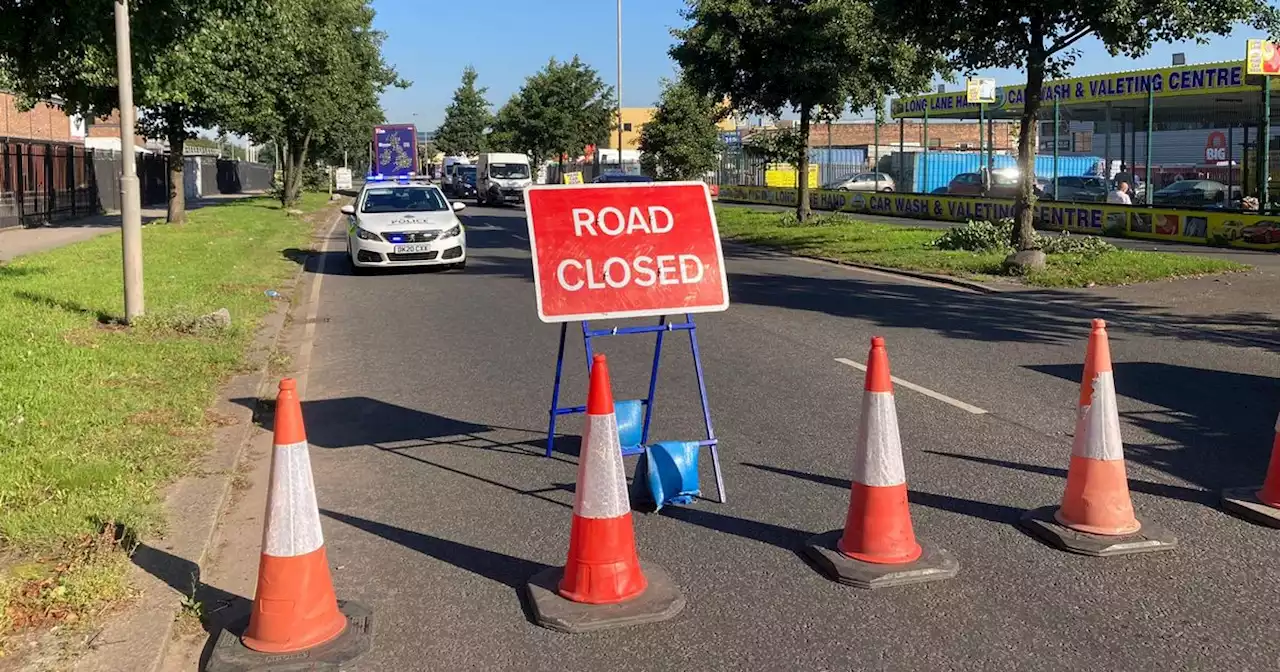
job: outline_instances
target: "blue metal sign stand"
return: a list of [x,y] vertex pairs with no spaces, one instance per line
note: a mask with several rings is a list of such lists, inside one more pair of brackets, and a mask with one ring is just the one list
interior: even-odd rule
[[[685,323],[669,323],[666,316],[662,316],[656,325],[591,329],[586,321],[581,322],[587,365],[589,375],[593,354],[592,339],[607,336],[656,333],[655,348],[647,397],[640,401],[644,408],[643,423],[640,442],[637,446],[623,447],[623,456],[642,454],[648,442],[662,346],[667,332],[684,331],[689,333],[691,347],[706,430],[707,438],[697,442],[699,446],[709,448],[711,453],[719,503],[726,503],[724,484],[718,456],[718,442],[712,426],[696,332],[696,325],[691,314],[685,314]],[[546,456],[552,456],[554,445],[557,420],[562,415],[585,413],[587,406],[559,407],[559,398],[565,355],[565,348],[568,323],[564,323],[561,327],[555,377],[550,412]]]

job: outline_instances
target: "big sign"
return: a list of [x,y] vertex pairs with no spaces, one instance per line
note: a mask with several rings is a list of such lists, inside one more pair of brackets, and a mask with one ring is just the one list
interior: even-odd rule
[[526,208],[539,318],[546,323],[719,311],[728,308],[727,282],[718,230],[706,184],[698,182],[536,185],[527,191]]

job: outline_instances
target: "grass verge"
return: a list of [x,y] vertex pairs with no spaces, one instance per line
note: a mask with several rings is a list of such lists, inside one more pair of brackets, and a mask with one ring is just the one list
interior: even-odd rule
[[[777,248],[796,253],[893,268],[981,279],[1001,275],[1001,263],[1008,253],[999,251],[979,252],[937,249],[930,246],[943,234],[942,230],[866,222],[838,215],[823,215],[816,226],[787,225],[787,213],[759,211],[738,207],[717,207],[718,226],[724,239]],[[1247,265],[1191,255],[1125,250],[1115,250],[1096,254],[1050,254],[1045,269],[1022,278],[1027,284],[1045,287],[1071,287],[1130,284],[1165,279],[1247,270]]]
[[[312,225],[308,219],[290,216],[272,201],[259,198],[193,210],[186,226],[148,225],[143,234],[147,315],[130,328],[122,326],[121,250],[118,233],[0,265],[0,638],[10,629],[73,620],[126,593],[124,548],[131,539],[161,530],[161,487],[190,468],[207,446],[212,419],[205,413],[221,380],[240,370],[261,318],[273,309],[264,292],[290,280],[297,269],[296,250],[307,248]],[[199,317],[225,307],[233,322],[225,328]],[[325,195],[308,195],[300,207],[305,212],[317,212],[327,203]]]

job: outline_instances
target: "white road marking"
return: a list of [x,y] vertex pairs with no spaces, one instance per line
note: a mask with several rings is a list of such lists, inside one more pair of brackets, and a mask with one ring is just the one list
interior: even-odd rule
[[310,364],[315,336],[320,295],[321,283],[325,275],[328,248],[330,240],[345,217],[340,213],[321,241],[319,247],[319,261],[315,271],[308,303],[306,321],[298,358],[297,388],[298,398],[305,400]]
[[[988,411],[940,393],[891,375],[892,382],[896,385],[909,389],[973,414],[987,414]],[[863,364],[844,358],[835,358],[835,361],[865,372],[868,368]]]

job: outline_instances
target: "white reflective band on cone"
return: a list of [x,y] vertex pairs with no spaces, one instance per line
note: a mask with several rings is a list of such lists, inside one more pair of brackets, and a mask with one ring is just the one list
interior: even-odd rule
[[894,400],[892,392],[863,392],[862,415],[859,428],[858,443],[854,452],[853,481],[868,486],[893,486],[905,483],[905,474]]
[[611,413],[607,415],[587,415],[583,446],[580,455],[574,507],[574,515],[586,518],[615,518],[627,514],[631,509],[626,484],[626,478],[618,434],[616,416]]
[[314,552],[324,545],[309,457],[308,443],[302,442],[274,447],[262,553],[276,557],[292,557]]
[[1123,460],[1123,449],[1112,372],[1097,372],[1092,384],[1091,404],[1080,408],[1075,431],[1072,455],[1079,457],[1097,460]]
[[1280,435],[1280,415],[1278,415],[1275,427],[1275,432]]

